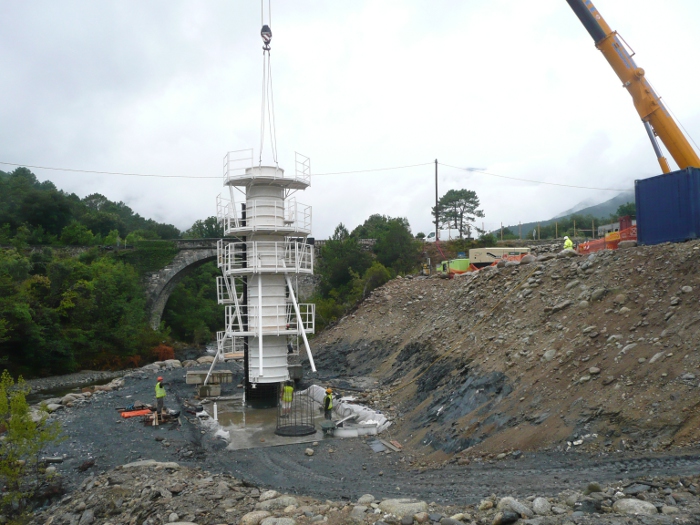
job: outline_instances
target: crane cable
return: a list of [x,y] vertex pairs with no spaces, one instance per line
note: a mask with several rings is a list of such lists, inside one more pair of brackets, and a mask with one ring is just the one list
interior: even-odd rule
[[274,113],[274,103],[272,81],[270,49],[270,44],[272,36],[271,28],[271,0],[268,0],[268,9],[267,24],[265,19],[264,8],[265,0],[261,0],[261,35],[263,42],[263,63],[262,86],[261,109],[260,143],[259,156],[259,166],[262,166],[262,159],[265,140],[266,119],[269,128],[270,138],[270,145],[273,158],[276,167],[279,168],[277,152],[276,131]]
[[515,286],[505,294],[487,314],[481,317],[471,329],[457,342],[453,345],[452,349],[439,356],[435,359],[420,373],[409,381],[389,390],[385,395],[391,395],[414,383],[424,375],[438,362],[453,354],[460,346],[483,321],[491,316],[491,315],[512,293],[520,288],[538,269],[537,265],[534,265],[534,269]]

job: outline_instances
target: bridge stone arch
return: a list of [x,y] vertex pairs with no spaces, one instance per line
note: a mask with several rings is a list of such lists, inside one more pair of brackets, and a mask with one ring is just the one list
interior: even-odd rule
[[216,260],[217,254],[216,244],[218,239],[197,239],[193,240],[180,240],[174,241],[179,251],[170,264],[161,270],[147,274],[144,278],[147,298],[147,305],[151,326],[155,330],[159,327],[165,306],[175,286],[185,277],[197,268],[210,261]]

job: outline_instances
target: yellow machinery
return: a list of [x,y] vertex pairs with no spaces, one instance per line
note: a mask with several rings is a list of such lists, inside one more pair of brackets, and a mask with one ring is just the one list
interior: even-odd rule
[[623,41],[616,31],[612,31],[590,0],[566,0],[594,40],[597,48],[601,51],[632,97],[635,107],[643,122],[653,146],[659,163],[664,173],[669,173],[671,170],[656,140],[657,135],[680,168],[700,167],[700,158],[682,132],[645,77],[645,71],[637,66]]

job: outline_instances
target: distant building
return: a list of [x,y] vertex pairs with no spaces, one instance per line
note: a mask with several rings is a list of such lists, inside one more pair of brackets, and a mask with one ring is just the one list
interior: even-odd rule
[[[608,233],[620,231],[620,222],[616,222],[609,224],[603,225],[598,227],[597,231],[598,237],[602,237]],[[636,226],[636,219],[631,219],[632,226]]]

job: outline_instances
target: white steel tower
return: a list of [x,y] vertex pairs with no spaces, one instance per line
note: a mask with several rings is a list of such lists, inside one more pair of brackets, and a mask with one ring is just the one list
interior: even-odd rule
[[223,168],[224,186],[228,188],[228,198],[217,196],[217,219],[223,226],[225,236],[232,236],[231,240],[223,239],[218,242],[217,260],[223,276],[217,278],[218,302],[225,305],[225,330],[217,333],[218,355],[231,351],[244,351],[246,396],[275,392],[278,384],[289,379],[287,356],[298,353],[300,339],[306,351],[313,371],[315,367],[306,335],[314,333],[314,304],[298,303],[298,275],[313,275],[314,247],[306,241],[311,229],[311,207],[297,202],[293,194],[310,186],[310,163],[308,158],[297,153],[295,174],[287,177],[281,167],[253,165],[253,150],[229,152],[225,157]]

